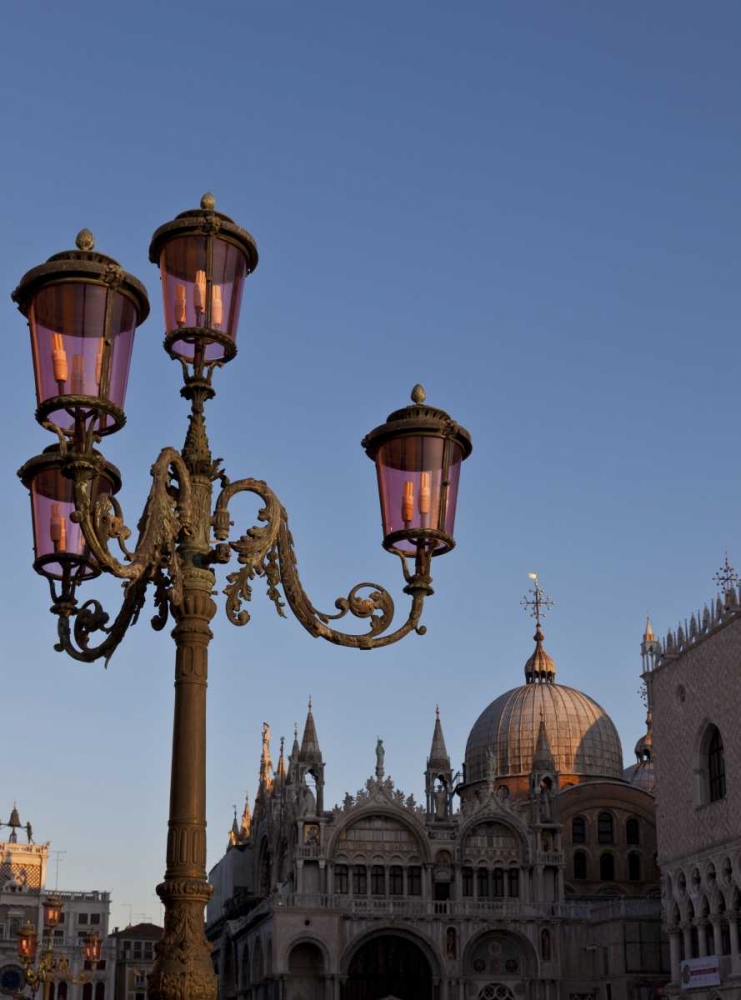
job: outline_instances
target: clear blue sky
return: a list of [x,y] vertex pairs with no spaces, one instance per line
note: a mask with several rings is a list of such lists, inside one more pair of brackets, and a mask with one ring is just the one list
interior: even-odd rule
[[[739,126],[741,9],[736,2],[311,3],[50,4],[31,0],[8,9],[2,59],[3,237],[0,248],[5,366],[2,515],[5,531],[3,712],[4,760],[0,815],[5,820],[15,798],[40,839],[68,852],[60,869],[60,888],[112,888],[114,923],[160,914],[153,887],[163,874],[171,728],[173,655],[169,635],[152,633],[145,614],[109,667],[79,665],[56,653],[46,585],[32,573],[30,509],[14,470],[52,441],[35,423],[29,336],[8,295],[23,272],[73,242],[81,227],[149,286],[154,312],[137,336],[127,401],[128,425],[104,450],[124,473],[123,505],[133,526],[146,496],[149,466],[161,446],[183,442],[186,408],[178,394],[179,370],[162,352],[158,274],[146,258],[151,231],[213,190],[219,207],[256,235],[261,259],[244,301],[237,359],[217,379],[219,395],[208,411],[212,444],[233,476],[268,479],[289,510],[305,583],[316,605],[326,607],[362,578],[387,584],[404,607],[397,562],[382,551],[374,471],[358,445],[362,435],[405,401],[415,381],[473,433],[474,454],[463,470],[455,552],[436,563],[436,591],[425,617],[429,635],[369,655],[314,641],[293,621],[281,622],[257,585],[251,625],[235,630],[219,610],[212,649],[209,719],[209,864],[221,855],[234,804],[255,790],[262,720],[289,738],[312,693],[332,804],[372,772],[376,737],[385,739],[387,769],[407,793],[419,794],[438,701],[452,758],[460,763],[471,724],[491,698],[522,682],[533,626],[517,605],[533,569],[559,604],[547,621],[546,642],[563,682],[585,690],[610,712],[621,732],[627,764],[643,725],[638,650],[645,612],[663,632],[713,594],[712,576],[727,549],[740,563],[738,361],[741,130]],[[119,589],[109,581],[88,586],[115,611]],[[251,525],[255,509],[244,503],[241,521]]]

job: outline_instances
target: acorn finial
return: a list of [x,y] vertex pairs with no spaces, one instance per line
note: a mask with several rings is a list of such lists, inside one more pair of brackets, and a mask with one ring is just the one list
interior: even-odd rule
[[213,211],[215,208],[215,198],[211,192],[206,192],[201,199],[200,205],[201,209],[208,211]]
[[412,388],[411,397],[412,401],[417,405],[423,405],[426,399],[426,392],[423,386],[418,383]]
[[78,249],[84,252],[88,252],[93,250],[95,243],[93,233],[88,229],[84,227],[77,235],[75,242]]

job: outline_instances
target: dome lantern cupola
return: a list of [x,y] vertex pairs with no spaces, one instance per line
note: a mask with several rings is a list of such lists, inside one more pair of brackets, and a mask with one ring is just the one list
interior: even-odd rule
[[538,683],[553,683],[555,679],[556,669],[554,660],[548,655],[543,646],[544,637],[541,626],[541,621],[555,604],[551,596],[545,593],[539,584],[537,573],[530,573],[529,578],[534,581],[533,588],[521,600],[521,606],[529,611],[530,615],[536,619],[536,632],[533,638],[536,644],[535,650],[525,663],[525,676],[527,684]]

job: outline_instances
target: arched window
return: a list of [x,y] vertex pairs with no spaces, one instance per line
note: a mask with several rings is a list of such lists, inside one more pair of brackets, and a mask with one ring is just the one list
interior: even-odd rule
[[549,931],[544,928],[541,932],[541,958],[545,961],[551,961],[551,941]]
[[598,817],[598,842],[601,844],[612,844],[614,841],[614,824],[612,814],[608,812],[601,812]]
[[586,821],[584,817],[579,816],[572,819],[572,842],[582,844],[586,842]]
[[711,955],[715,954],[714,941],[714,929],[712,923],[708,920],[705,925],[704,932],[705,930],[706,954]]
[[360,896],[367,895],[368,888],[367,869],[365,865],[353,865],[352,882],[352,887],[353,895]]
[[398,865],[390,866],[389,875],[389,891],[391,895],[403,895],[403,871],[402,867]]
[[68,986],[66,981],[62,981],[58,983],[56,995],[57,1000],[67,1000],[68,990]]
[[504,870],[498,867],[493,870],[492,877],[492,886],[493,888],[492,895],[497,898],[504,896]]
[[585,851],[575,851],[573,858],[573,876],[575,880],[587,880],[587,857]]
[[422,892],[422,870],[420,866],[410,866],[407,871],[408,885],[408,894],[411,896],[421,896]]
[[465,897],[471,897],[474,895],[473,884],[473,869],[470,867],[464,867],[462,870],[462,895]]
[[343,864],[341,865],[336,865],[334,871],[334,892],[338,894],[348,894],[348,866]]
[[640,825],[638,819],[634,818],[629,818],[626,824],[626,840],[628,845],[640,845]]
[[615,877],[615,872],[614,855],[610,852],[605,852],[600,857],[600,879],[603,881],[612,881]]
[[489,874],[487,868],[479,868],[477,872],[477,892],[478,898],[489,898]]
[[707,760],[709,798],[710,802],[716,801],[726,797],[726,781],[723,743],[719,729],[713,726],[708,747]]
[[[91,982],[89,982],[84,984],[82,994],[82,1000],[92,1000],[93,994],[93,986]],[[54,994],[50,993],[51,1000],[53,1000],[53,995]]]
[[630,852],[628,855],[628,879],[632,881],[641,881],[641,860],[640,855],[636,852]]
[[508,896],[511,898],[519,898],[519,869],[515,868],[510,868],[508,871]]
[[371,895],[383,896],[386,892],[385,883],[385,870],[383,865],[373,865],[371,868]]
[[[95,987],[95,1000],[105,1000],[105,986],[104,982],[98,982]],[[66,991],[65,993],[65,999],[66,997]]]

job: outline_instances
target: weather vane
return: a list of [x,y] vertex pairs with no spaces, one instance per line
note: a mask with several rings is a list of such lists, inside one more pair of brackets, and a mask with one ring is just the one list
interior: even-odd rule
[[729,560],[727,551],[726,551],[723,564],[719,571],[714,575],[713,580],[719,588],[723,596],[734,590],[739,579],[739,575],[735,571]]
[[546,594],[539,585],[537,573],[528,573],[529,578],[534,581],[533,588],[522,598],[520,603],[522,607],[528,611],[531,616],[535,618],[538,629],[540,628],[541,620],[545,618],[548,612],[555,604],[555,602],[550,595]]

